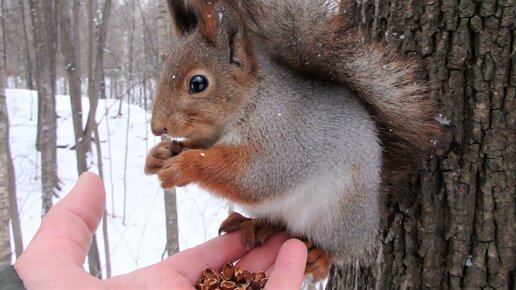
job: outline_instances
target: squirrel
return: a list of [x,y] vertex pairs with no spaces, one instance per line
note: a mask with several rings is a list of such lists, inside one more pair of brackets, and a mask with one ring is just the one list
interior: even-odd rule
[[[165,189],[195,183],[210,192],[237,204],[253,217],[251,219],[234,212],[221,224],[221,233],[242,229],[244,242],[249,246],[259,245],[276,232],[284,231],[305,241],[309,251],[306,272],[317,281],[327,276],[332,263],[369,263],[374,259],[380,238],[383,199],[401,169],[413,165],[432,149],[432,141],[440,136],[441,128],[435,119],[438,109],[437,101],[430,96],[428,83],[418,58],[398,53],[395,47],[381,42],[365,43],[360,32],[349,23],[347,14],[331,6],[327,0],[167,0],[177,39],[166,59],[155,96],[151,125],[153,134],[183,139],[184,150],[173,155],[171,148],[178,144],[164,140],[151,150],[146,160],[145,173],[158,175]],[[345,0],[340,5],[349,5]]]

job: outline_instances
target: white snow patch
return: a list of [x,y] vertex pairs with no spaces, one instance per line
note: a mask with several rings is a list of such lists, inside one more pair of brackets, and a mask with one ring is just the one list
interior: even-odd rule
[[435,118],[436,122],[437,120],[441,125],[446,126],[451,124],[450,120],[445,116],[442,114],[438,114]]
[[[103,158],[104,180],[107,198],[108,225],[113,275],[122,274],[160,261],[166,242],[164,202],[163,192],[155,176],[146,176],[143,172],[145,158],[148,150],[160,141],[150,133],[149,126],[150,114],[139,107],[131,105],[131,116],[128,124],[125,116],[118,116],[118,104],[116,100],[99,100],[97,117]],[[41,207],[41,193],[40,162],[35,146],[37,119],[37,93],[29,90],[7,89],[7,102],[11,126],[10,135],[11,148],[16,172],[16,182],[24,242],[26,247],[34,235],[40,223]],[[227,204],[194,186],[177,190],[180,249],[193,247],[217,235],[218,226],[227,215]],[[58,194],[61,199],[73,186],[77,178],[76,159],[74,150],[69,149],[74,145],[74,136],[69,96],[57,95],[58,135],[57,144],[67,147],[57,151],[58,161],[58,172],[63,190]],[[130,125],[128,146],[126,223],[122,223],[124,192],[124,159],[126,148],[125,139],[126,125]],[[93,172],[98,172],[96,152],[88,157],[88,162]],[[105,266],[102,231],[97,232],[102,262]],[[83,98],[84,117],[89,107],[88,99]],[[54,204],[59,200],[55,197]]]

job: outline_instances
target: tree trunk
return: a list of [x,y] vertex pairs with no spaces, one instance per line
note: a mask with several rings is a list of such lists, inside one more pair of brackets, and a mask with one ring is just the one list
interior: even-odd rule
[[514,47],[516,34],[514,28],[516,7],[513,1],[501,0],[424,1],[406,0],[386,1],[355,1],[351,9],[362,30],[369,32],[372,39],[381,39],[397,43],[401,51],[408,54],[418,53],[424,57],[430,82],[435,86],[434,95],[440,99],[442,106],[442,116],[437,117],[444,123],[448,123],[445,139],[437,155],[430,158],[426,167],[405,185],[401,184],[402,191],[389,197],[386,213],[384,237],[377,261],[370,267],[349,267],[333,270],[327,289],[510,289],[516,287],[515,253],[516,249],[516,171],[516,109],[514,105],[516,78]]
[[58,186],[57,167],[57,145],[56,147],[57,134],[56,130],[57,126],[55,91],[55,39],[53,26],[55,25],[53,16],[54,12],[53,1],[41,1],[29,0],[33,25],[34,42],[36,54],[36,79],[38,94],[38,140],[36,145],[41,153],[41,165],[43,196],[42,207],[42,215],[46,214],[53,204],[52,199]]
[[[165,250],[169,256],[179,251],[178,219],[177,215],[176,194],[175,187],[164,191],[165,210],[167,241]],[[157,63],[160,64],[156,69],[156,80],[159,80],[159,73],[162,68],[162,63],[161,56],[168,54],[172,43],[172,32],[166,2],[160,1],[158,5],[158,58]]]
[[[9,191],[9,211],[11,222],[11,226],[15,249],[16,258],[20,257],[24,250],[22,233],[21,224],[18,207],[18,202],[17,198],[15,170],[10,148],[10,144],[7,141],[7,166]],[[7,136],[9,136],[9,123],[7,119],[8,126],[7,127]],[[10,140],[7,137],[6,139],[8,141]]]
[[[9,143],[8,126],[9,126],[6,101],[5,86],[4,37],[3,25],[0,25],[0,106],[0,164],[3,164],[0,167],[0,265],[11,263],[11,255],[10,234],[9,223],[10,219],[9,208],[9,189],[8,166],[6,166],[8,161],[7,159],[9,147]],[[3,23],[3,5],[0,5],[0,22]]]
[[158,5],[158,50],[157,57],[160,58],[156,61],[159,65],[156,69],[156,80],[159,80],[159,75],[161,71],[163,62],[162,60],[163,56],[167,54],[170,50],[172,42],[173,36],[172,30],[170,24],[170,20],[169,16],[166,2],[160,0],[157,5]]
[[[111,256],[110,252],[109,241],[109,235],[107,217],[107,212],[108,211],[104,210],[102,222],[102,227],[104,247],[104,253],[106,269],[106,278],[111,278],[112,274]],[[103,159],[102,154],[100,136],[97,124],[95,126],[94,130],[95,142],[95,146],[97,153],[97,160],[99,173],[99,177],[104,181]],[[94,257],[95,253],[96,253],[98,259],[98,249],[94,248],[90,252],[90,256]],[[93,238],[96,244],[96,234],[94,234]],[[97,261],[99,268],[100,266],[100,260]]]
[[[6,53],[5,49],[6,45],[4,28],[6,20],[4,17],[5,5],[4,1],[0,2],[0,21],[1,25],[0,30],[0,57],[2,58],[0,61],[0,91],[1,95],[0,106],[0,136],[4,136],[0,143],[0,164],[4,164],[4,168],[1,169],[0,178],[2,184],[0,188],[0,206],[7,205],[9,217],[5,216],[4,207],[0,211],[0,221],[6,221],[8,226],[10,218],[11,230],[17,259],[23,253],[23,242],[20,219],[18,209],[18,204],[16,191],[15,174],[14,166],[10,148],[9,137],[9,123],[5,92],[5,73],[7,64],[6,61]],[[6,233],[2,223],[0,231],[0,237],[0,244],[2,244],[8,236],[2,236],[9,233],[8,228]],[[11,256],[10,243],[4,250],[8,251],[9,259]],[[5,201],[5,191],[9,195]],[[0,257],[5,256],[0,253]]]
[[[129,54],[128,58],[129,62],[127,81],[128,85],[127,92],[127,113],[125,146],[124,165],[124,172],[123,176],[124,186],[123,219],[123,223],[125,226],[126,219],[127,197],[127,172],[128,150],[130,123],[130,110],[131,98],[133,91],[132,81],[133,79],[133,67],[134,37],[134,33],[136,25],[135,14],[135,0],[132,0],[132,9],[131,13],[133,13],[132,22],[129,34],[128,43],[128,52]],[[118,116],[122,116],[122,111],[123,97],[121,97],[119,101],[119,107]]]
[[19,3],[21,19],[23,28],[23,32],[25,47],[24,46],[26,61],[26,68],[25,66],[26,74],[26,78],[27,88],[31,90],[33,89],[33,74],[31,57],[27,28],[25,13],[25,9],[24,0],[19,0]]
[[[72,30],[73,40],[72,40],[75,45],[75,52],[76,60],[80,65],[81,61],[81,57],[80,59],[81,51],[81,36],[80,32],[81,18],[81,0],[74,0],[73,2],[72,15]],[[82,71],[81,69],[77,69],[80,77],[82,76]],[[79,65],[78,68],[82,67],[83,66]]]
[[[94,90],[95,76],[95,65],[95,29],[94,25],[95,17],[94,9],[95,9],[94,0],[87,0],[87,29],[88,33],[87,40],[87,73],[88,83],[87,92],[90,104],[90,112],[91,112],[91,103],[95,98],[95,94],[99,94]],[[91,151],[91,138],[92,128],[90,128],[93,124],[90,125],[90,122],[95,122],[93,114],[93,120],[90,120],[90,113],[89,113],[86,127],[84,131],[84,137],[83,137],[87,152]]]
[[[102,72],[104,47],[105,45],[111,12],[112,0],[105,0],[102,11],[102,17],[96,42],[95,57],[95,62],[93,65],[93,48],[92,44],[93,38],[93,1],[91,0],[88,3],[89,30],[89,39],[90,43],[89,48],[88,63],[94,67],[88,67],[88,90],[90,109],[88,114],[86,128],[85,126],[83,139],[86,145],[85,150],[91,150],[91,137],[97,125],[95,119],[98,103],[100,91],[100,83]],[[89,268],[91,274],[97,277],[101,277],[100,258],[96,238],[94,235],[93,241],[88,254]]]
[[166,227],[166,235],[167,239],[165,251],[169,257],[179,251],[179,245],[178,222],[177,212],[176,197],[176,192],[175,188],[164,190],[165,209]]
[[77,57],[75,45],[73,41],[76,37],[72,33],[72,23],[70,17],[70,13],[71,9],[69,1],[60,1],[60,14],[61,48],[65,64],[70,90],[70,96],[72,116],[75,140],[75,147],[77,163],[77,170],[79,175],[88,170],[86,160],[86,149],[84,145],[87,140],[84,140],[83,136],[82,121],[82,106],[80,68],[79,70],[80,62]]
[[[93,68],[93,75],[89,73],[88,90],[90,109],[88,115],[86,128],[84,130],[84,139],[87,140],[88,148],[90,148],[90,141],[95,124],[95,118],[100,91],[100,83],[102,72],[104,50],[109,24],[111,13],[112,0],[105,0],[102,12],[102,18],[96,43],[95,56],[95,62]],[[91,59],[87,62],[91,65]],[[93,13],[91,13],[91,17],[93,17]],[[89,72],[90,68],[88,68]]]

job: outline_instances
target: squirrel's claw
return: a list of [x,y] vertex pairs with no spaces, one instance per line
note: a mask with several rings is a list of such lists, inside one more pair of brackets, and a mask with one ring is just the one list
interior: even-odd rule
[[271,225],[265,221],[258,219],[253,219],[245,217],[240,214],[236,212],[232,212],[222,223],[219,229],[219,235],[223,233],[229,233],[238,230],[242,230],[242,239],[247,248],[251,248],[258,245],[262,245],[269,237],[282,230],[279,228]]
[[249,218],[247,218],[236,212],[232,212],[222,223],[219,228],[218,234],[221,235],[224,233],[230,233],[234,231],[239,230],[242,223],[252,220]]

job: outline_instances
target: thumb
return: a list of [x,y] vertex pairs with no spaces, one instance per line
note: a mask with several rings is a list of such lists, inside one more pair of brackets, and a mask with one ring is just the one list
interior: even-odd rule
[[300,289],[303,279],[307,257],[307,249],[305,244],[299,240],[291,239],[284,243],[281,248],[275,263],[273,270],[267,283],[265,289],[273,290],[280,289],[284,290],[289,289]]
[[16,264],[16,268],[19,272],[25,263],[34,266],[37,264],[44,266],[52,266],[52,264],[63,266],[63,264],[80,266],[82,268],[86,255],[90,245],[92,236],[96,229],[103,215],[105,207],[105,194],[102,182],[99,177],[91,173],[84,173],[79,179],[75,186],[66,197],[52,208],[43,219],[40,228],[24,254],[20,258]]

